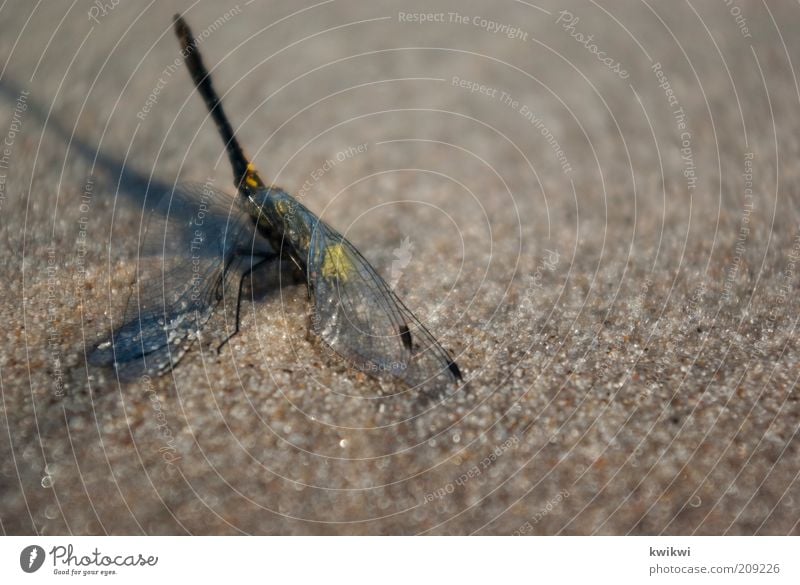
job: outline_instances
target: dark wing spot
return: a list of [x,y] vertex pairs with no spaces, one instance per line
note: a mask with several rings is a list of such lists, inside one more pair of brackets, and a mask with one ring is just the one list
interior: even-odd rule
[[408,326],[404,324],[399,327],[399,331],[403,344],[407,350],[412,351],[412,340],[411,335]]
[[448,366],[448,368],[453,375],[457,380],[463,380],[460,370],[456,363],[453,361],[449,361]]

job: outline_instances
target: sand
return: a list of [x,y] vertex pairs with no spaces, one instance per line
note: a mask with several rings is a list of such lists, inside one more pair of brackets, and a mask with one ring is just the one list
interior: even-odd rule
[[0,528],[9,534],[795,534],[800,518],[797,293],[800,264],[800,140],[796,129],[799,7],[788,3],[660,5],[476,3],[438,1],[432,4],[255,2],[183,4],[243,144],[266,178],[282,186],[352,240],[455,357],[468,384],[439,402],[425,402],[399,385],[377,382],[330,356],[308,332],[308,298],[303,284],[279,287],[269,270],[255,275],[242,308],[241,330],[219,354],[197,343],[170,374],[121,385],[112,371],[87,366],[86,354],[122,318],[135,272],[138,241],[148,210],[175,181],[210,182],[234,196],[224,149],[181,63],[171,28],[172,7],[121,3],[102,14],[90,3],[5,6],[0,16],[2,175],[0,238],[6,243],[0,309],[4,350],[0,356]]

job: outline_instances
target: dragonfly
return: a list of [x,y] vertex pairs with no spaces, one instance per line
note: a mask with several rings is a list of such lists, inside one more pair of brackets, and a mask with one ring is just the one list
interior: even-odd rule
[[113,366],[121,379],[160,375],[171,370],[201,335],[220,306],[234,298],[236,303],[234,336],[238,332],[243,281],[261,264],[287,259],[304,280],[312,303],[311,331],[341,357],[359,370],[377,378],[403,380],[408,386],[425,391],[463,382],[461,371],[453,358],[402,301],[354,245],[279,186],[266,184],[242,149],[216,91],[189,26],[179,14],[174,16],[174,27],[188,71],[221,136],[232,167],[237,196],[233,197],[208,185],[180,184],[163,196],[150,215],[140,247],[136,283],[127,304],[122,325],[94,348],[88,359],[94,365]]

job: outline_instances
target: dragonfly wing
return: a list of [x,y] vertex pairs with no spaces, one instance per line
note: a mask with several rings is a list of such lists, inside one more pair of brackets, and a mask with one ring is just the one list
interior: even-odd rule
[[403,303],[368,262],[348,240],[317,218],[311,239],[307,267],[309,285],[314,297],[313,329],[334,351],[360,370],[378,377],[394,376],[403,380],[412,387],[422,389],[441,388],[443,383],[451,383],[462,379],[459,369],[449,354]]
[[90,363],[96,365],[115,366],[121,379],[129,380],[142,375],[158,375],[167,371],[179,361],[209,319],[222,298],[224,291],[236,285],[258,257],[269,255],[271,250],[268,242],[256,233],[254,224],[235,199],[206,185],[186,184],[163,196],[150,215],[145,233],[140,243],[135,285],[128,301],[122,324],[107,340],[97,345],[90,355]]

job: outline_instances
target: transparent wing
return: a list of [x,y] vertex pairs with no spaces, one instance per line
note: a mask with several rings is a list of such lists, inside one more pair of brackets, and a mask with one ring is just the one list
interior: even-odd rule
[[99,344],[90,355],[90,364],[115,366],[121,379],[130,379],[144,375],[158,375],[167,371],[177,363],[200,332],[221,300],[225,290],[238,290],[238,282],[258,259],[273,254],[269,243],[257,233],[253,222],[234,198],[206,185],[184,184],[163,196],[151,213],[139,249],[136,279],[121,325],[107,340]]
[[419,389],[441,389],[443,383],[451,383],[461,379],[459,369],[451,357],[395,294],[354,246],[340,234],[309,213],[315,223],[310,244],[307,267],[309,286],[314,298],[313,330],[338,354],[363,371],[379,377],[394,376]]

